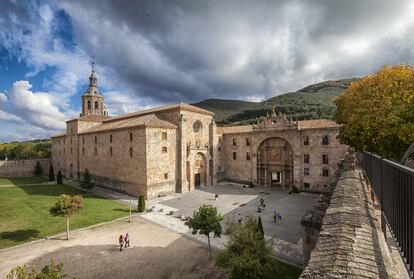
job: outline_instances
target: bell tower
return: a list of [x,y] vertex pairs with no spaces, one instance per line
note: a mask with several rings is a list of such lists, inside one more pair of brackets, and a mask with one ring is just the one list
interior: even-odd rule
[[82,97],[82,111],[81,116],[94,115],[108,115],[108,111],[104,105],[104,98],[99,92],[97,83],[97,79],[95,69],[95,64],[93,60],[92,65],[92,72],[89,78],[89,84],[88,88],[84,93]]

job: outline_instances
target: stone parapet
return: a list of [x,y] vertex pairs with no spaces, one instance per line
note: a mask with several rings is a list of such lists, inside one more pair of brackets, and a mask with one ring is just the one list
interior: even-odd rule
[[371,199],[367,184],[361,169],[355,168],[351,161],[351,166],[341,174],[332,195],[329,206],[323,219],[321,230],[315,247],[312,252],[308,263],[300,278],[304,279],[313,278],[399,278],[378,221],[373,203]]

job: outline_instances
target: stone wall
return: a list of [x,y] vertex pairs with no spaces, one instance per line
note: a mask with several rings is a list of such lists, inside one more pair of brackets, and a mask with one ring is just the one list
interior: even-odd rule
[[26,160],[14,160],[0,161],[0,177],[14,177],[29,176],[33,176],[33,172],[35,168],[36,163],[39,161],[43,170],[43,174],[48,174],[50,166],[50,159],[30,159]]
[[368,187],[362,171],[352,166],[341,174],[331,197],[329,206],[323,219],[320,233],[307,265],[300,278],[304,279],[313,278],[399,278],[378,221]]

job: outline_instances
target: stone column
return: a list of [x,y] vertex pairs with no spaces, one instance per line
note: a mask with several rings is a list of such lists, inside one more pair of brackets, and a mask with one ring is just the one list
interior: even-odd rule
[[186,142],[184,130],[184,126],[186,119],[185,120],[182,114],[179,121],[178,134],[178,138],[177,142],[178,142],[177,148],[178,158],[177,163],[178,161],[178,172],[177,187],[176,191],[180,193],[187,192],[188,190],[188,183],[186,175],[186,171],[187,151]]

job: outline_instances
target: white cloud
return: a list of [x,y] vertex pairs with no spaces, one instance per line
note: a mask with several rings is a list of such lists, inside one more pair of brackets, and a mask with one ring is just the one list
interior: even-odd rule
[[0,110],[0,120],[14,122],[19,123],[23,123],[23,120],[21,118],[17,116],[2,110]]
[[8,98],[7,99],[7,95],[5,93],[1,92],[0,93],[0,105],[2,105],[6,103]]
[[138,103],[134,101],[134,96],[130,96],[124,93],[123,93],[116,91],[110,91],[105,93],[105,103],[109,109],[110,115],[118,115],[137,111],[145,109],[150,108],[150,106],[140,106]]
[[58,106],[54,102],[55,98],[49,94],[42,92],[34,92],[30,91],[32,85],[27,81],[15,81],[11,89],[7,91],[9,98],[8,102],[16,113],[18,115],[23,119],[36,126],[48,129],[55,130],[64,129],[66,117],[63,113],[59,111]]

